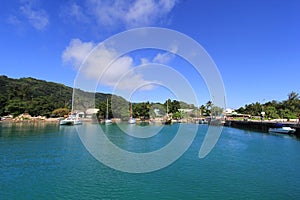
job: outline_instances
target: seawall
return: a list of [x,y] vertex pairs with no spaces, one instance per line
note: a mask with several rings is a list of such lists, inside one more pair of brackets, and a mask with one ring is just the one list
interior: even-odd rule
[[[268,132],[269,128],[274,128],[278,122],[260,121],[242,121],[230,120],[226,120],[225,124],[223,125],[227,126],[244,129],[260,131],[264,132]],[[288,126],[296,129],[295,135],[298,137],[300,137],[300,126],[295,123],[283,122],[279,122],[284,126]]]

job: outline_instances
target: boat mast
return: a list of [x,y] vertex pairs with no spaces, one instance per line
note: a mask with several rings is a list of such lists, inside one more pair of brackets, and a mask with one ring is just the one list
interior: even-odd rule
[[167,101],[167,118],[168,116],[168,99]]
[[132,103],[130,101],[130,118],[132,118]]
[[74,105],[74,100],[75,92],[75,88],[73,88],[72,98],[71,107],[71,113],[73,113]]
[[108,119],[108,97],[107,99],[107,104],[106,115],[106,119]]

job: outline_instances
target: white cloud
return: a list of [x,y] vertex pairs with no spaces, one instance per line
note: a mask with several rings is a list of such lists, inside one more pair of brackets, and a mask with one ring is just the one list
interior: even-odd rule
[[90,20],[88,15],[86,14],[85,13],[84,8],[77,4],[77,3],[74,2],[62,7],[60,12],[60,16],[64,19],[63,20],[70,22],[79,22],[88,23],[89,21]]
[[83,11],[81,7],[75,3],[73,3],[70,8],[70,15],[76,19],[77,21],[81,21],[85,22],[89,19],[87,17],[83,12]]
[[153,0],[137,0],[129,7],[128,11],[125,16],[125,24],[129,27],[145,26],[153,24],[157,20],[163,17],[169,13],[175,5],[176,1],[174,0],[161,0],[157,1]]
[[89,14],[101,25],[112,27],[120,25],[122,22],[127,9],[127,6],[131,4],[128,2],[120,0],[107,1],[91,0],[87,0],[87,5],[89,9]]
[[152,61],[158,63],[164,64],[168,64],[174,57],[175,59],[176,52],[177,54],[178,47],[174,45],[174,46],[171,47],[170,52],[163,53],[159,53],[154,57]]
[[13,15],[11,15],[7,18],[6,22],[12,25],[19,26],[22,24],[21,20],[18,19],[17,16]]
[[22,14],[26,17],[28,21],[32,26],[38,30],[44,30],[49,23],[48,15],[46,11],[42,9],[34,8],[33,7],[31,2],[29,1],[27,2],[26,2],[19,8]]
[[172,54],[168,52],[166,53],[159,53],[153,58],[153,62],[164,64],[166,64],[170,62],[170,60],[174,58],[174,54]]
[[142,0],[137,0],[129,9],[125,16],[125,21],[126,25],[131,27],[132,25],[133,27],[140,26],[146,24],[146,25],[151,24],[152,20],[154,20],[158,13],[157,11],[158,7],[153,0],[144,1]]
[[[81,19],[87,17],[93,22],[96,21],[98,24],[107,28],[125,27],[128,28],[153,25],[157,22],[159,22],[165,18],[166,18],[170,11],[173,9],[177,2],[177,0],[112,0],[108,1],[98,0],[86,0],[85,4],[80,6],[77,4],[73,4],[72,10],[73,14],[71,13],[68,15],[72,16],[72,15],[76,16],[76,19],[80,18]],[[70,9],[67,9],[63,12],[68,13]]]
[[[133,59],[129,56],[123,56],[114,61],[113,60],[118,54],[112,49],[104,47],[100,48],[101,47],[93,48],[97,45],[91,42],[83,42],[78,39],[73,39],[63,53],[62,58],[64,62],[69,62],[77,69],[84,73],[86,77],[92,79],[97,80],[100,78],[101,84],[112,87],[118,86],[117,87],[122,90],[131,90],[135,88],[140,85],[148,84],[148,81],[143,79],[143,75],[134,72],[134,66]],[[84,62],[82,67],[80,70],[81,62]],[[145,87],[145,89],[151,89],[151,87]]]
[[150,63],[148,62],[150,61],[146,58],[141,58],[140,62],[141,62],[142,65]]
[[91,51],[94,48],[95,44],[91,42],[82,43],[81,40],[77,39],[72,39],[69,45],[65,50],[62,55],[62,58],[64,62],[70,62],[76,69],[80,69],[79,68],[84,59]]

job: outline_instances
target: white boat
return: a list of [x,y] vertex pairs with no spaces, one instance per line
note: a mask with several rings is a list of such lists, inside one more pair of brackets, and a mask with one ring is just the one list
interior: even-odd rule
[[111,119],[108,118],[108,99],[107,97],[107,102],[106,115],[105,124],[111,124],[112,123]]
[[68,117],[64,119],[59,121],[59,124],[62,125],[81,125],[82,123],[82,122],[79,117],[81,113],[75,112],[73,111],[74,107],[74,92],[73,90],[72,99],[72,106],[71,113]]
[[278,128],[269,128],[269,132],[272,133],[279,133],[288,134],[292,134],[296,132],[296,130],[290,127],[282,127]]
[[135,118],[130,118],[128,121],[129,124],[135,124],[136,122]]
[[130,117],[128,121],[129,124],[135,124],[136,122],[135,118],[132,117],[132,102],[130,105]]
[[81,125],[82,123],[82,121],[77,117],[75,117],[77,116],[73,114],[71,115],[70,115],[66,118],[62,120],[60,120],[60,125]]
[[108,119],[106,119],[105,122],[105,124],[111,124],[112,122],[112,120]]

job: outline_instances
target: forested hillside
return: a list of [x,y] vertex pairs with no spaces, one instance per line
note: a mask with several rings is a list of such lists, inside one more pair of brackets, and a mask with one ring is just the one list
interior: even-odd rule
[[[48,117],[53,116],[55,117],[64,115],[62,113],[67,114],[71,109],[73,88],[57,83],[40,80],[32,78],[27,78],[13,79],[6,76],[0,76],[0,116],[4,116],[10,114],[14,116],[14,117],[26,112],[32,116],[39,116],[39,115]],[[155,115],[153,110],[159,108],[161,114],[165,114],[168,100],[169,113],[173,113],[175,118],[181,118],[182,113],[177,110],[181,108],[197,109],[194,105],[185,103],[185,102],[167,99],[164,104],[158,103],[140,102],[142,103],[133,103],[132,107],[133,109],[133,117],[148,118]],[[98,116],[100,118],[104,118],[106,114],[106,100],[109,99],[109,117],[115,117],[125,119],[129,117],[129,102],[119,96],[109,94],[97,93],[95,95],[95,107],[100,109]],[[80,97],[81,98],[75,98],[78,105],[82,106],[82,111],[90,108],[88,103],[85,97],[93,97],[93,93],[85,92],[81,90],[76,90]],[[114,104],[112,113],[111,103],[112,96]],[[208,113],[209,109],[205,112]]]
[[[0,76],[0,116],[11,114],[15,116],[25,112],[33,116],[37,116],[40,115],[49,117],[55,109],[62,108],[66,108],[71,109],[72,93],[73,88],[57,83],[34,79],[35,78],[27,78],[13,79],[6,76]],[[103,101],[107,98],[108,94],[96,93],[96,104]]]

